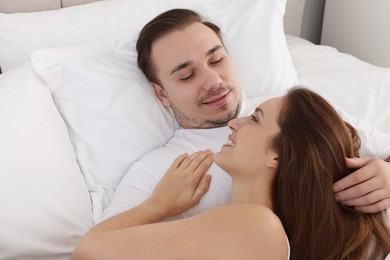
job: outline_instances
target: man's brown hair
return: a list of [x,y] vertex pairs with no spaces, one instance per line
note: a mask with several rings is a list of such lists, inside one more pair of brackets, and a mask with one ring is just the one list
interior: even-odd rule
[[138,54],[137,62],[139,67],[149,81],[161,85],[157,76],[156,73],[151,55],[152,47],[156,40],[173,31],[182,29],[196,22],[201,23],[213,30],[222,41],[220,33],[220,28],[216,25],[210,22],[203,21],[201,16],[196,12],[186,9],[172,9],[159,15],[146,24],[140,32],[136,47]]

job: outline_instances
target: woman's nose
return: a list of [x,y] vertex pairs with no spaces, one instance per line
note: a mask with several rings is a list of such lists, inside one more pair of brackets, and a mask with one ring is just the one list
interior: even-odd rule
[[242,117],[240,118],[236,118],[229,121],[228,124],[229,128],[234,132],[237,131],[243,126],[248,123],[248,118],[250,117]]
[[239,119],[235,118],[235,119],[230,120],[228,123],[229,128],[233,131],[231,132],[234,132],[238,130],[239,128]]

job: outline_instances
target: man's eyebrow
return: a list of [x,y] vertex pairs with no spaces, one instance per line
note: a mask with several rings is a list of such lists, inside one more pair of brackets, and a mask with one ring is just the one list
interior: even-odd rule
[[191,61],[188,61],[184,62],[174,67],[170,74],[171,75],[178,71],[183,69],[189,66],[192,62]]
[[264,112],[262,108],[258,107],[256,107],[255,112],[260,112],[263,118],[264,118]]
[[222,45],[218,45],[214,47],[213,48],[206,52],[206,56],[212,55],[213,53],[222,48],[223,48]]

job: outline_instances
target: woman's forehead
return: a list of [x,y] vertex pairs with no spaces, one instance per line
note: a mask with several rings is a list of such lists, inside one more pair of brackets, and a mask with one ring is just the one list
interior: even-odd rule
[[267,110],[274,110],[280,106],[282,99],[282,97],[273,97],[275,98],[271,98],[260,104],[256,107],[255,112],[257,112],[264,113],[266,109]]

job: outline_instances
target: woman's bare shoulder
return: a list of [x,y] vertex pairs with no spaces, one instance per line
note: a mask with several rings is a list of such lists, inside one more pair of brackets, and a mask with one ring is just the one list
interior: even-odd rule
[[234,204],[213,209],[198,215],[194,220],[193,224],[198,223],[200,229],[207,230],[211,237],[215,236],[214,239],[219,241],[221,248],[213,247],[218,251],[220,255],[225,255],[234,256],[241,259],[288,259],[288,245],[285,232],[279,218],[274,214],[272,210],[264,206],[255,204]]
[[257,227],[262,227],[266,226],[270,228],[283,228],[279,218],[271,209],[265,206],[257,204],[234,204],[216,208],[202,214],[207,214],[211,217],[219,217],[223,216],[227,218],[239,220],[245,220],[244,223],[256,226]]

